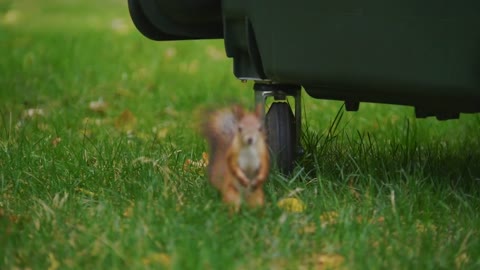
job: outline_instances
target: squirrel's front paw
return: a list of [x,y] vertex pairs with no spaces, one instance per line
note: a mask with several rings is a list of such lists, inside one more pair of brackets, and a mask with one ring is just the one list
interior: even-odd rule
[[255,179],[250,182],[250,186],[251,190],[253,190],[257,189],[260,183],[259,179]]

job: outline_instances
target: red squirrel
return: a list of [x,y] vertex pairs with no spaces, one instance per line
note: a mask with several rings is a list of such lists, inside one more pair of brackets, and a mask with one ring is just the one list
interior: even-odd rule
[[223,201],[232,207],[234,211],[238,211],[242,203],[246,203],[248,206],[257,207],[264,205],[264,196],[263,185],[268,176],[270,164],[269,159],[269,153],[265,134],[261,107],[258,105],[255,112],[249,112],[238,106],[216,111],[210,114],[204,126],[204,133],[210,146],[210,155],[208,169],[208,174],[211,184],[220,191]]

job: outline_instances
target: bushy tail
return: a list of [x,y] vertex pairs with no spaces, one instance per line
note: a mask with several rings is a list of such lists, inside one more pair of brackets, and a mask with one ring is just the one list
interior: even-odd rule
[[208,175],[211,183],[216,187],[220,189],[227,172],[227,164],[226,159],[227,152],[232,142],[237,131],[237,125],[239,120],[243,114],[243,110],[237,106],[233,106],[233,107],[210,112],[206,118],[202,126],[202,133],[206,138],[210,148],[209,156]]

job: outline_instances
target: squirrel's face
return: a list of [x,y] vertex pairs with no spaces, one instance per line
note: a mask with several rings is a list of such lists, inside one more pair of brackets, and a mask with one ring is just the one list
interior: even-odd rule
[[251,115],[247,115],[242,118],[238,125],[238,133],[240,138],[243,145],[253,145],[257,143],[257,141],[261,139],[262,137],[263,128],[261,123],[258,118],[254,115],[253,114]]

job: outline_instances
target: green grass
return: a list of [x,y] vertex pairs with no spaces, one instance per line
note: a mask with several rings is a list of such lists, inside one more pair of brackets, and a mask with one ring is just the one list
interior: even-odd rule
[[[231,61],[225,57],[222,41],[154,42],[141,36],[130,22],[125,1],[1,1],[0,9],[0,269],[370,269],[480,269],[480,115],[462,115],[460,120],[441,122],[434,119],[413,119],[413,109],[397,106],[362,104],[359,113],[339,113],[340,102],[314,100],[305,96],[304,158],[289,178],[273,171],[266,186],[267,204],[262,212],[246,210],[234,216],[229,216],[217,193],[208,183],[203,168],[183,167],[186,159],[199,160],[207,147],[196,129],[205,108],[237,102],[251,107],[253,103],[252,83],[243,84],[233,77]],[[296,197],[307,206],[302,212],[290,213],[277,207],[277,202],[286,197]],[[107,104],[96,111],[89,108],[91,102],[101,100]]]

